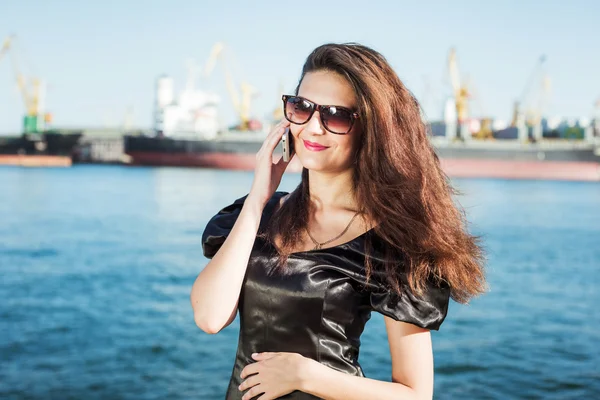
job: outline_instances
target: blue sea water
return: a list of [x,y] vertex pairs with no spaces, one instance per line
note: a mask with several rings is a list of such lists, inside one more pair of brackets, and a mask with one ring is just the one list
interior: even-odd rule
[[[217,335],[207,335],[195,326],[189,300],[191,284],[206,263],[201,250],[201,235],[207,220],[223,206],[246,194],[252,181],[252,173],[194,169],[103,166],[76,166],[65,169],[0,168],[0,399],[223,399],[233,364],[239,328],[237,320]],[[466,210],[472,232],[481,235],[488,255],[489,293],[466,304],[451,303],[449,313],[439,332],[432,332],[435,358],[435,399],[559,399],[600,398],[600,291],[600,185],[591,183],[484,180],[454,180],[455,185],[464,193],[459,199]],[[390,381],[391,367],[383,316],[374,313],[364,332],[360,361],[368,377]],[[295,174],[285,175],[280,190],[293,190],[300,177]]]

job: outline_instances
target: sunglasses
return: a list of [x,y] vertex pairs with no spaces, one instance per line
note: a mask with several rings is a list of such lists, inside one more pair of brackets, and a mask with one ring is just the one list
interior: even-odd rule
[[330,132],[336,134],[346,134],[350,132],[355,120],[359,118],[359,114],[345,107],[330,105],[319,105],[302,97],[298,96],[283,95],[282,97],[285,117],[289,122],[301,125],[307,123],[313,115],[316,109],[319,112],[321,121],[325,129]]

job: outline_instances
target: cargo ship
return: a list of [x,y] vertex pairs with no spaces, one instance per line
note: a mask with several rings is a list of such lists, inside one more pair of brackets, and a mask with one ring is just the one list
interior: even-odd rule
[[[538,143],[522,144],[516,141],[493,141],[451,142],[438,138],[431,139],[445,171],[451,177],[479,178],[542,179],[600,181],[600,153],[596,146],[588,143],[543,141]],[[167,137],[137,136],[124,136],[125,153],[131,157],[131,163],[136,165],[157,166],[177,166],[215,168],[237,170],[254,170],[255,156],[261,145],[265,135],[252,135],[245,133],[228,133],[217,138],[209,139],[186,139]],[[288,171],[300,172],[301,166],[295,158],[288,167]]]
[[[537,128],[522,124],[494,129],[490,121],[474,125],[453,123],[455,115],[449,115],[446,121],[429,124],[430,138],[447,176],[473,178],[542,179],[589,181],[600,181],[600,120],[580,124],[566,121],[550,124],[543,118]],[[269,129],[241,130],[237,127],[219,130],[216,120],[216,103],[213,98],[205,93],[183,93],[179,102],[173,101],[172,84],[169,77],[160,77],[157,83],[157,99],[155,115],[155,130],[145,134],[124,135],[124,152],[129,156],[131,165],[198,167],[238,170],[253,170],[255,163],[255,157]],[[301,171],[301,166],[295,158],[288,167],[288,171]],[[181,120],[180,115],[194,115],[195,119]],[[447,109],[453,110],[454,105],[450,104]]]
[[0,165],[29,166],[59,166],[64,167],[72,165],[72,158],[74,150],[82,134],[76,131],[71,132],[51,131],[46,131],[39,133],[27,133],[17,136],[0,136]]
[[[572,121],[541,118],[541,110],[528,115],[524,106],[514,108],[513,121],[509,124],[487,118],[469,118],[467,111],[468,90],[458,79],[455,51],[451,50],[449,57],[449,66],[454,94],[446,100],[443,121],[428,123],[431,141],[448,176],[453,177],[478,177],[520,179],[544,179],[600,181],[600,115],[591,120]],[[176,100],[173,91],[173,80],[167,76],[160,76],[156,82],[155,93],[154,130],[146,134],[124,136],[124,150],[133,165],[160,166],[176,166],[250,170],[254,169],[255,156],[268,132],[268,124],[263,128],[257,121],[248,119],[250,93],[231,93],[241,124],[232,128],[220,128],[217,116],[218,96],[195,89],[193,77],[188,77],[188,83]],[[223,49],[216,44],[207,65],[214,66],[216,55]],[[301,166],[295,157],[288,167],[288,171],[301,171]],[[282,110],[276,109],[272,121],[283,118]],[[228,82],[228,89],[233,90],[233,85]]]

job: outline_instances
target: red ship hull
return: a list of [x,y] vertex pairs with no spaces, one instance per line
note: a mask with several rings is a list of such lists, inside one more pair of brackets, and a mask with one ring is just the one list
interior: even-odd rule
[[72,160],[70,156],[44,155],[18,155],[20,154],[12,155],[0,154],[0,165],[4,165],[28,167],[68,167],[72,165]]
[[[441,159],[442,166],[446,174],[451,177],[462,178],[488,178],[550,180],[585,181],[600,181],[600,163],[594,162],[559,161],[525,161],[503,160],[465,159]],[[187,153],[131,152],[132,164],[137,165],[168,166],[199,167],[238,170],[253,170],[255,165],[255,155],[242,153]],[[302,167],[297,158],[294,158],[288,167],[287,172],[300,172]]]

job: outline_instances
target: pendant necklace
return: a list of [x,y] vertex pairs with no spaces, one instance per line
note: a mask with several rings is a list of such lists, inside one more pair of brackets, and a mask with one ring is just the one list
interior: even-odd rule
[[338,239],[345,234],[351,225],[354,220],[360,213],[360,211],[354,215],[346,227],[340,234],[333,238],[324,242],[320,243],[313,238],[308,229],[308,227],[306,227],[306,231],[309,237],[313,242],[316,246],[311,250],[318,250],[323,248],[323,246],[334,241]]

